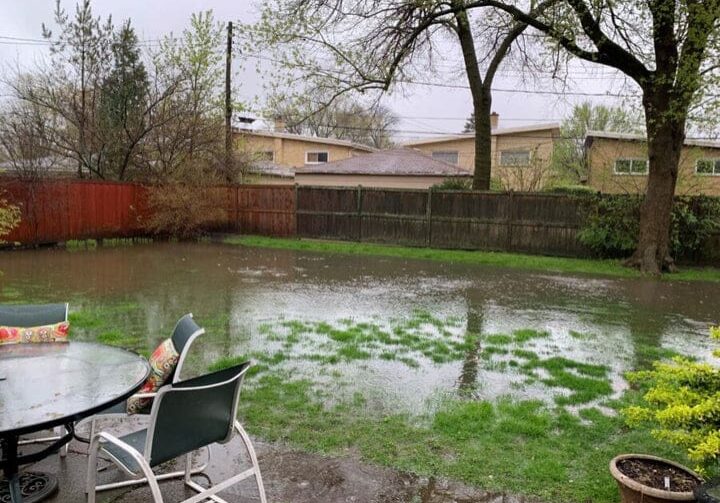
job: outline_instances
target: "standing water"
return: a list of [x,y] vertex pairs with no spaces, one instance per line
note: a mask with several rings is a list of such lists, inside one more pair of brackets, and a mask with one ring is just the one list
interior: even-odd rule
[[177,318],[189,311],[208,330],[191,357],[191,367],[198,373],[222,357],[244,355],[287,372],[287,376],[307,378],[336,396],[362,392],[376,409],[424,410],[441,396],[459,394],[487,399],[501,396],[538,397],[567,406],[598,404],[621,393],[626,385],[622,375],[626,370],[646,367],[653,360],[675,354],[706,355],[709,349],[708,326],[717,322],[717,284],[584,277],[381,257],[325,254],[195,243],[191,244],[159,244],[77,251],[50,249],[1,253],[0,302],[70,302],[73,337],[122,345],[146,353],[170,333]]

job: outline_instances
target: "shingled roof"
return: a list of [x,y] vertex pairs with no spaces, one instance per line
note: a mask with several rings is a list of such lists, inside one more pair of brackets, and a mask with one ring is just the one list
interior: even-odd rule
[[295,169],[297,174],[336,174],[369,175],[416,176],[444,176],[448,177],[471,176],[469,172],[455,165],[436,160],[416,150],[400,148],[359,155],[347,159]]

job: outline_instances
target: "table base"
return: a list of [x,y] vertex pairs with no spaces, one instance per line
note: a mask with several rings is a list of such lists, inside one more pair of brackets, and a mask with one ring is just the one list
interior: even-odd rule
[[[41,501],[54,494],[58,488],[57,478],[51,474],[40,472],[23,472],[19,474],[19,485],[23,503],[31,503]],[[8,480],[4,478],[0,478],[0,503],[12,503]]]

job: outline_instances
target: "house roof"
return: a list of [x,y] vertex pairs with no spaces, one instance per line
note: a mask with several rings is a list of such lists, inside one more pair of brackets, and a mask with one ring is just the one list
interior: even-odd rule
[[319,137],[282,132],[262,130],[253,130],[249,129],[235,128],[234,133],[241,134],[273,138],[278,138],[298,141],[302,141],[321,144],[343,146],[367,152],[375,152],[377,149],[361,144],[349,141],[332,138]]
[[[491,131],[491,136],[496,136],[509,135],[521,133],[543,131],[553,131],[557,130],[559,133],[560,124],[556,123],[541,124],[509,128],[498,128]],[[431,138],[427,138],[404,142],[403,146],[415,146],[435,143],[439,143],[456,140],[471,139],[475,138],[475,133],[463,133],[456,135],[444,135]]]
[[319,165],[309,166],[296,169],[296,174],[343,174],[366,175],[417,176],[471,176],[471,174],[455,165],[436,160],[429,156],[412,149],[399,148],[379,151]]
[[[629,133],[608,132],[602,131],[588,131],[586,134],[585,144],[587,148],[592,144],[592,140],[595,138],[611,139],[615,140],[644,142],[648,140],[645,135]],[[689,146],[693,146],[709,148],[716,148],[720,149],[720,142],[707,140],[690,140],[685,140],[684,145]]]
[[285,178],[294,178],[295,171],[294,168],[279,165],[270,161],[257,161],[252,164],[249,170],[250,173],[266,176],[271,176]]

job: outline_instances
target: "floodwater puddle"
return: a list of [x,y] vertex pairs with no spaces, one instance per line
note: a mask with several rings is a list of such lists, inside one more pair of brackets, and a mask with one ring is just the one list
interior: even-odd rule
[[199,373],[221,358],[240,355],[257,359],[260,371],[271,368],[292,379],[310,379],[329,401],[362,393],[368,407],[390,411],[425,412],[448,396],[493,399],[506,396],[522,399],[540,399],[572,409],[596,406],[621,395],[627,386],[622,373],[647,366],[654,360],[680,353],[704,358],[710,347],[706,327],[719,321],[715,302],[720,286],[712,283],[659,282],[650,280],[593,278],[371,256],[351,256],[238,247],[206,243],[158,243],[145,245],[71,252],[55,249],[0,253],[0,302],[69,300],[74,337],[130,347],[146,354],[172,331],[175,320],[188,311],[208,330],[189,359],[192,370]]

